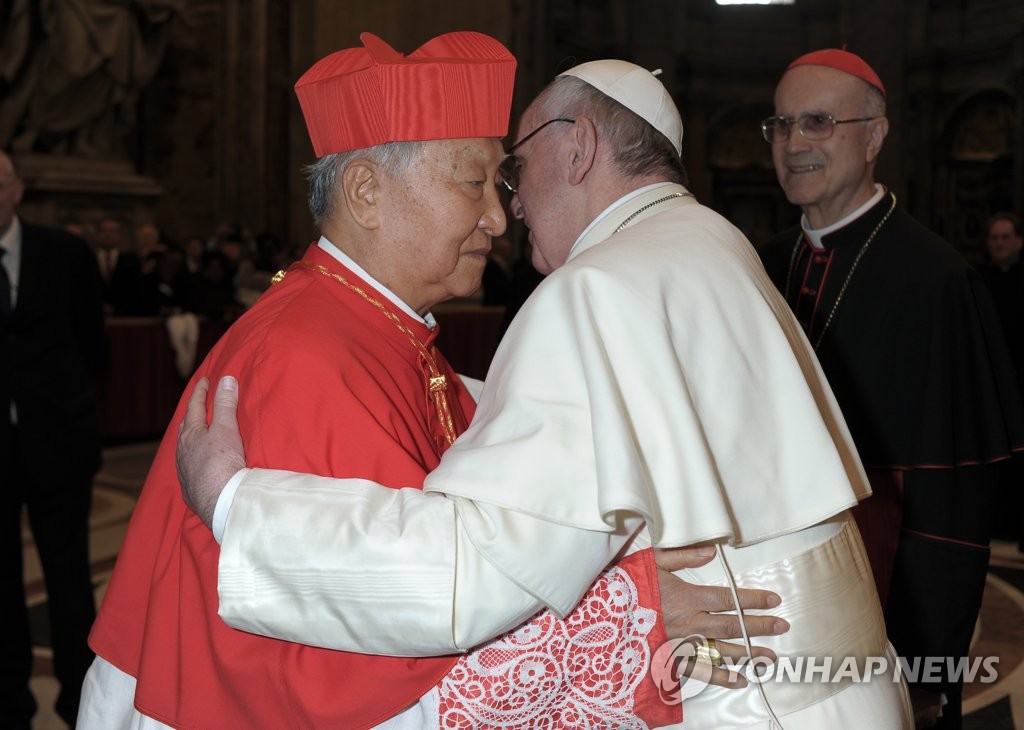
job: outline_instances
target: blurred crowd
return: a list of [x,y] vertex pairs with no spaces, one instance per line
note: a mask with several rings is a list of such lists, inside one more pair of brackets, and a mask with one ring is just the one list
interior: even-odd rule
[[211,235],[193,234],[180,241],[169,240],[157,225],[141,224],[132,231],[117,217],[104,217],[91,226],[69,222],[64,228],[88,241],[95,252],[102,280],[104,307],[107,316],[167,316],[189,312],[213,321],[232,321],[255,301],[270,284],[273,275],[300,257],[301,250],[287,244],[277,235],[267,232],[255,234],[238,224],[222,223]]

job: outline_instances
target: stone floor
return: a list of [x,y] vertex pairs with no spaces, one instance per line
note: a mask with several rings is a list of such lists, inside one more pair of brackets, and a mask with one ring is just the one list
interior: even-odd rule
[[[991,684],[975,683],[967,685],[965,692],[966,730],[1024,730],[1024,557],[1015,544],[995,542],[983,607],[972,646],[972,655],[979,657],[998,657],[998,680]],[[95,483],[91,551],[99,605],[138,493],[155,451],[156,443],[112,447],[105,451],[104,466]],[[51,710],[57,687],[50,674],[50,651],[41,646],[36,648],[36,670],[33,685],[40,707],[33,730],[66,730],[66,726]],[[33,609],[33,624],[45,631],[45,600],[38,563],[31,547],[31,536],[26,526],[23,533],[26,544],[26,580]]]

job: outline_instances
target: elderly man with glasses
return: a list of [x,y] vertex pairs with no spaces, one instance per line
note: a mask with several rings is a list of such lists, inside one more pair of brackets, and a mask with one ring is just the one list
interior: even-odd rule
[[929,657],[941,657],[940,680],[912,683],[912,694],[923,718],[941,711],[940,727],[960,727],[962,683],[950,667],[966,658],[982,596],[988,561],[996,465],[1024,444],[1024,427],[1013,372],[990,298],[977,274],[948,243],[922,226],[899,205],[895,194],[874,180],[874,171],[888,128],[885,87],[865,60],[844,50],[828,49],[807,54],[791,63],[775,89],[776,115],[761,123],[765,138],[771,145],[777,177],[790,202],[803,209],[801,224],[767,242],[760,252],[770,276],[786,298],[813,345],[844,414],[875,493],[855,513],[866,542],[892,642],[911,667]]
[[[613,663],[620,672],[649,667],[670,706],[685,696],[685,728],[784,727],[909,727],[909,703],[895,664],[860,537],[847,511],[869,492],[846,428],[805,338],[744,237],[728,222],[696,201],[683,185],[682,120],[666,89],[652,73],[624,61],[596,61],[572,68],[554,80],[526,110],[500,176],[513,193],[511,211],[529,225],[535,266],[550,274],[523,307],[495,356],[472,424],[446,453],[419,492],[263,469],[234,471],[244,463],[234,419],[235,382],[221,382],[211,428],[206,430],[206,388],[196,389],[180,440],[179,461],[187,498],[220,539],[220,615],[236,628],[357,651],[418,654],[428,650],[459,651],[541,608],[540,621],[581,620],[598,636],[624,636],[603,614],[611,607],[646,603],[637,562],[651,560],[649,548],[718,543],[718,562],[683,572],[689,581],[733,588],[756,585],[780,592],[791,631],[764,641],[781,657],[842,657],[857,673],[734,688],[705,688],[694,678],[673,690],[676,660],[696,657],[700,667],[748,654],[750,645],[701,644],[692,653],[675,644],[649,655],[637,641]],[[602,657],[563,651],[576,643],[534,621],[458,665],[464,701],[460,717],[467,727],[619,727],[642,727],[648,719],[608,714],[607,704],[575,702],[573,712],[552,713],[531,704],[558,675],[602,667]],[[615,557],[617,595],[610,605],[583,594],[594,577]],[[496,713],[483,695],[494,686],[520,698],[519,711]],[[392,580],[375,580],[369,592],[357,566],[390,566]],[[511,584],[504,586],[469,568],[479,554]],[[887,676],[860,681],[871,657],[888,662]],[[285,537],[302,544],[301,556],[281,554]],[[415,597],[417,611],[400,610],[398,597]]]

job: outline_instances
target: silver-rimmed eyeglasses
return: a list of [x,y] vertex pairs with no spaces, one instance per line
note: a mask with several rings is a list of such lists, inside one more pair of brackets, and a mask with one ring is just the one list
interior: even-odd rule
[[546,127],[555,123],[575,123],[576,119],[564,118],[556,118],[544,122],[524,137],[513,144],[507,151],[504,159],[499,167],[499,174],[502,182],[513,195],[517,195],[521,167],[521,163],[513,154],[515,150],[533,137]]
[[803,138],[812,141],[820,141],[830,138],[833,134],[836,125],[842,124],[871,121],[881,117],[875,116],[838,120],[830,114],[820,112],[803,114],[797,119],[781,116],[775,116],[769,117],[762,121],[761,128],[764,139],[769,143],[784,142],[788,140],[795,125]]

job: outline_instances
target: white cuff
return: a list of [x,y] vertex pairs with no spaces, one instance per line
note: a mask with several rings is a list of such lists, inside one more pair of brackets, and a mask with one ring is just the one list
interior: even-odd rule
[[227,520],[236,492],[244,477],[250,470],[245,468],[236,472],[227,483],[221,493],[216,504],[211,527],[214,537],[218,543],[222,542]]

